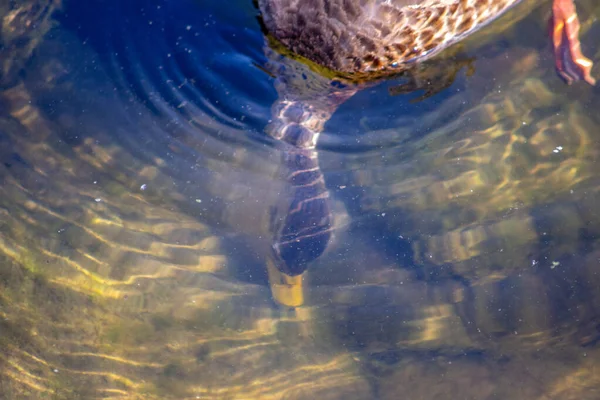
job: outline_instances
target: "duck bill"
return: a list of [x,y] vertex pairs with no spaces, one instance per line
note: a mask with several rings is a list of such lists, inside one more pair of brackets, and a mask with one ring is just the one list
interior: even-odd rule
[[294,308],[302,306],[304,303],[304,288],[303,283],[306,273],[306,272],[299,275],[293,276],[288,275],[280,271],[277,267],[272,257],[267,257],[267,269],[272,296],[275,302],[280,305],[286,307]]

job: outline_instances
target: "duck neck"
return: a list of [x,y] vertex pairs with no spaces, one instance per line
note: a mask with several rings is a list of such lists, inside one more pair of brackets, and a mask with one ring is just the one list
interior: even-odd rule
[[307,269],[308,264],[320,257],[327,247],[332,236],[333,219],[330,195],[319,162],[317,143],[326,123],[340,105],[354,94],[358,89],[332,84],[329,79],[319,76],[300,63],[290,59],[284,58],[268,48],[269,68],[276,75],[275,86],[278,93],[278,99],[272,107],[272,119],[266,128],[266,132],[281,144],[282,167],[287,187],[285,195],[286,200],[272,213],[272,246],[274,263],[281,272],[293,276],[301,274]]

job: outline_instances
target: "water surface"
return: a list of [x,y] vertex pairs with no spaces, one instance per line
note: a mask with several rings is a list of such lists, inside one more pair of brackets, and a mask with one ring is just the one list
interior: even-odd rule
[[[304,305],[293,310],[277,305],[272,298],[265,266],[272,242],[270,211],[290,195],[279,144],[264,133],[277,97],[255,8],[251,1],[107,1],[67,2],[52,17],[53,25],[39,23],[31,32],[33,52],[10,53],[26,59],[3,85],[0,121],[0,256],[1,398],[68,399],[313,399],[427,399],[597,399],[600,327],[600,210],[598,204],[600,144],[600,89],[582,84],[567,86],[555,75],[545,29],[550,2],[544,1],[525,17],[501,19],[458,50],[457,60],[473,58],[474,71],[462,68],[451,86],[418,103],[421,93],[391,96],[389,90],[405,82],[399,77],[358,93],[339,108],[325,127],[318,146],[320,165],[333,202],[334,240],[306,272]],[[585,52],[599,65],[600,9],[592,0],[578,2]]]

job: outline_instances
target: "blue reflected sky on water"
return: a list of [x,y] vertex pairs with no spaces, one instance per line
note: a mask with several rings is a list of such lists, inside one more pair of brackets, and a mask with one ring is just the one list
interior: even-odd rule
[[[136,2],[103,2],[94,7],[72,4],[63,18],[62,24],[77,34],[79,39],[90,44],[108,68],[111,78],[118,83],[124,92],[131,92],[157,114],[175,112],[183,100],[207,113],[219,123],[242,128],[249,131],[260,129],[275,94],[269,77],[253,64],[265,62],[262,48],[264,39],[256,21],[257,11],[250,2],[235,2],[223,7],[222,3],[211,1],[203,3],[191,1],[175,2],[155,2],[151,4]],[[181,90],[175,93],[174,86],[182,84]],[[159,106],[151,107],[158,102]]]

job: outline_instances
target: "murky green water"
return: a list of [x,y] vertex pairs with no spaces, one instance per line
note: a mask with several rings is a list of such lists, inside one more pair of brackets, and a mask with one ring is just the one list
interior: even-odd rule
[[[600,399],[600,206],[599,197],[600,129],[600,89],[582,84],[567,86],[556,77],[545,29],[550,3],[545,0],[524,19],[504,18],[465,45],[460,57],[475,57],[473,73],[467,77],[463,68],[452,86],[421,102],[410,102],[420,94],[389,96],[398,81],[387,81],[361,92],[342,104],[325,126],[318,148],[319,164],[330,194],[335,235],[324,254],[302,275],[303,301],[295,310],[274,303],[265,264],[272,244],[271,213],[290,194],[280,147],[264,134],[276,96],[272,77],[265,73],[264,39],[251,1],[218,2],[68,1],[52,15],[54,1],[25,0],[21,6],[2,1],[0,144],[0,397],[8,399],[516,399]],[[591,0],[578,2],[585,52],[600,65],[600,6]]]

